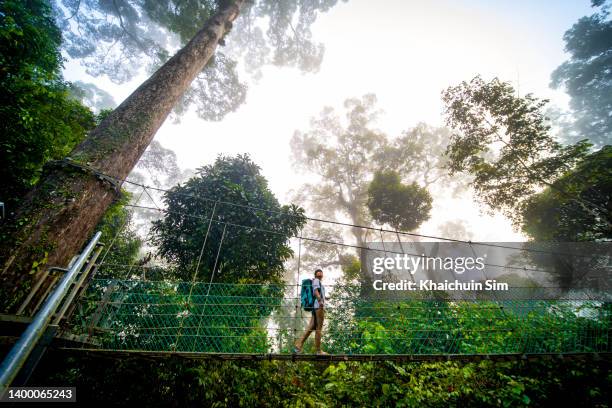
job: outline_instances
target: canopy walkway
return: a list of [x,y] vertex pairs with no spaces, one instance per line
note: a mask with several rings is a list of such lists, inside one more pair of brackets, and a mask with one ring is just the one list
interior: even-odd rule
[[[147,260],[126,265],[112,263],[113,244],[126,225],[122,226],[104,248],[94,239],[69,269],[51,268],[41,276],[13,317],[1,316],[0,322],[24,323],[35,314],[34,321],[11,352],[11,373],[8,384],[27,353],[14,354],[18,348],[39,340],[43,329],[57,346],[74,350],[112,354],[136,353],[152,356],[180,355],[191,358],[252,359],[400,360],[502,358],[506,357],[612,355],[611,259],[609,246],[591,256],[569,249],[558,252],[528,246],[481,243],[388,230],[306,217],[308,224],[321,223],[329,229],[347,229],[338,233],[339,238],[361,230],[365,244],[358,245],[315,235],[293,235],[291,245],[297,256],[284,283],[233,283],[215,281],[216,274],[220,272],[224,241],[231,230],[246,230],[266,234],[283,234],[274,229],[241,224],[220,215],[224,206],[235,211],[248,212],[253,219],[269,216],[277,220],[282,217],[267,210],[200,197],[193,198],[210,202],[207,214],[179,214],[201,224],[201,248],[193,256],[194,271],[186,271],[192,280],[181,280],[164,275],[164,265],[154,265]],[[357,252],[365,262],[372,255],[426,257],[422,242],[406,242],[406,237],[415,241],[423,238],[452,243],[449,254],[459,249],[487,258],[480,276],[465,274],[462,279],[472,282],[489,280],[505,272],[524,272],[521,282],[528,285],[512,284],[505,290],[485,293],[477,289],[454,292],[447,290],[408,291],[398,290],[373,290],[372,281],[377,276],[329,280],[322,344],[330,356],[316,356],[311,343],[306,343],[302,354],[293,353],[294,343],[304,332],[311,314],[302,310],[299,299],[301,277],[311,277],[312,271],[304,271],[302,243],[316,244],[315,253],[330,248]],[[528,280],[526,276],[556,273],[539,266],[544,255],[552,255],[565,270],[575,259],[567,260],[565,251],[580,261],[571,266],[576,287],[551,286]],[[142,188],[139,197],[129,206],[168,215],[169,211],[158,206],[148,190],[154,188],[132,183]],[[201,280],[201,262],[206,249],[209,259],[208,280]],[[512,255],[496,262],[491,253],[510,250]],[[440,245],[435,242],[430,252],[440,255]],[[143,205],[139,200],[148,196],[153,206]],[[42,309],[49,315],[43,319],[39,317]],[[419,275],[408,274],[413,283]],[[60,298],[57,287],[64,288]],[[446,276],[457,278],[456,272]],[[248,282],[258,281],[254,275]],[[526,253],[532,257],[516,256]]]
[[[516,254],[564,256],[549,250],[525,245],[477,244],[467,241],[408,233],[307,217],[309,224],[317,223],[346,235],[348,231],[361,230],[365,242],[377,240],[379,245],[357,245],[316,235],[302,234],[292,238],[297,260],[293,265],[293,284],[269,284],[214,283],[227,229],[255,229],[250,225],[239,224],[224,216],[224,212],[238,211],[259,218],[280,216],[268,210],[199,196],[191,196],[209,204],[207,214],[180,214],[189,217],[198,217],[206,232],[191,281],[162,280],[154,275],[155,267],[143,265],[117,265],[100,262],[85,294],[80,297],[76,310],[65,328],[88,348],[120,352],[177,353],[195,356],[301,358],[313,351],[306,346],[303,355],[292,354],[294,342],[304,333],[310,314],[301,309],[299,299],[299,281],[313,272],[303,270],[303,243],[315,243],[317,250],[344,248],[368,255],[377,254],[386,256],[419,254],[404,238],[446,241],[474,255],[484,249],[511,252],[510,260],[496,263],[490,255],[480,279],[488,279],[492,271],[517,271],[534,274],[550,274],[531,259],[521,265]],[[592,264],[603,265],[593,284],[583,286],[583,290],[549,286],[525,287],[515,284],[507,290],[485,295],[479,291],[452,292],[446,291],[376,291],[363,279],[330,283],[323,334],[323,345],[330,354],[347,359],[375,358],[431,358],[465,356],[506,356],[544,354],[610,353],[612,349],[612,311],[609,288],[611,266],[609,250],[606,246],[602,252],[584,261],[582,252],[564,248],[562,252],[571,252],[578,258],[579,282],[587,283]],[[142,190],[131,206],[168,215],[155,201],[148,190],[157,190],[171,196],[177,193],[128,182]],[[208,283],[196,278],[206,246],[215,258]],[[267,235],[279,233],[271,227],[260,231]],[[211,227],[217,230],[216,238],[212,238]]]

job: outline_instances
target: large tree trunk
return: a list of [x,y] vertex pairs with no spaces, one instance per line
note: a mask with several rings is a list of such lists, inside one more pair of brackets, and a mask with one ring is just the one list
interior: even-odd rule
[[[0,235],[0,307],[5,311],[11,311],[20,303],[41,270],[40,265],[64,266],[77,253],[88,238],[108,207],[118,195],[118,186],[86,171],[79,171],[76,166],[67,165],[46,168],[43,177],[36,187],[28,194],[13,218],[16,227],[9,230],[5,225]],[[132,169],[178,100],[187,89],[197,74],[201,72],[213,54],[219,41],[228,31],[239,12],[244,0],[236,0],[221,9],[209,19],[193,39],[135,91],[96,128],[70,155],[75,162],[88,166],[118,179],[124,179]]]
[[[370,277],[367,271],[366,263],[367,263],[368,249],[359,249],[357,250],[359,257],[361,273],[361,280],[364,284],[370,282]],[[356,246],[361,248],[365,248],[367,244],[365,240],[365,236],[364,229],[359,227],[352,227],[351,231],[355,239]],[[357,209],[356,205],[351,205],[348,209],[349,216],[353,225],[365,225],[359,214],[359,210]]]

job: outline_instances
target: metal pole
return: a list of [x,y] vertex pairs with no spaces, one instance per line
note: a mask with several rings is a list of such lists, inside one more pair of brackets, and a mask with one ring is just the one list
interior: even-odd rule
[[83,285],[86,280],[89,276],[91,270],[95,264],[99,256],[103,249],[103,244],[101,245],[97,245],[84,268],[80,276],[73,286],[72,290],[67,295],[65,299],[59,312],[55,314],[55,317],[52,324],[59,325],[60,322],[64,317],[67,311],[73,303],[73,301],[78,293],[80,293]]
[[94,249],[101,236],[101,232],[97,232],[77,260],[63,277],[56,288],[35,316],[33,320],[25,331],[9,352],[0,367],[0,396],[3,395],[14,379],[41,337],[44,333],[57,308],[69,289],[79,271]]

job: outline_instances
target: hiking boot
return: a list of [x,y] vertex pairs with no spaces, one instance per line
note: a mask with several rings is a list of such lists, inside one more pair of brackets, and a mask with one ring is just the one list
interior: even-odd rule
[[316,355],[328,355],[330,354],[324,351],[320,350],[316,352]]
[[302,353],[302,349],[297,347],[298,346],[294,346],[293,350],[291,351],[295,354],[300,354]]

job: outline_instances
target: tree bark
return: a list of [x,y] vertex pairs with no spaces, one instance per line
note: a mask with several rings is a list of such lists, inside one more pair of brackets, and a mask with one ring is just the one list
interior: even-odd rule
[[[107,209],[119,193],[119,186],[86,171],[79,171],[77,167],[67,164],[63,166],[46,167],[40,182],[25,198],[23,203],[12,218],[15,224],[10,227],[3,225],[0,234],[0,308],[7,313],[14,310],[21,302],[40,273],[42,264],[63,267],[80,250]],[[219,42],[231,27],[233,21],[238,15],[244,0],[236,0],[221,9],[209,19],[191,41],[171,58],[92,131],[88,136],[70,155],[74,162],[90,167],[121,180],[126,178],[178,100],[187,89],[197,74],[202,71],[213,54]]]

